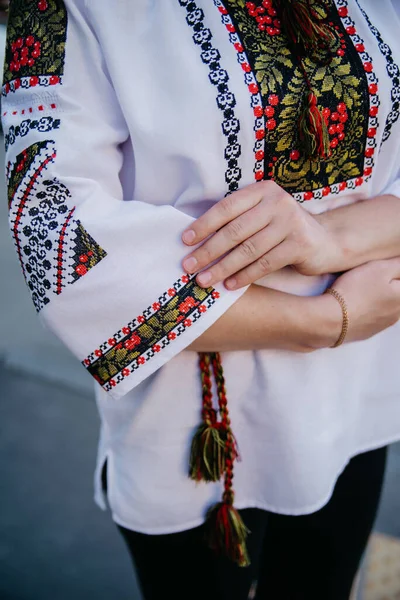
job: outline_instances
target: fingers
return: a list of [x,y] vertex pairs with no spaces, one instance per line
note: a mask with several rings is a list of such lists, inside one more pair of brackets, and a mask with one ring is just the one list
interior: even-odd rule
[[223,258],[210,268],[198,275],[196,279],[200,285],[213,285],[240,271],[242,271],[252,263],[260,259],[270,250],[282,242],[282,234],[279,228],[269,225],[253,236],[246,239]]
[[263,196],[264,186],[257,184],[253,184],[226,197],[211,207],[208,211],[198,218],[195,222],[191,224],[189,229],[185,230],[182,235],[183,242],[189,245],[194,245],[199,243],[231,221],[243,213],[256,206],[261,200]]
[[[239,254],[235,254],[236,259],[235,263],[236,269],[232,271],[222,269],[218,269],[219,277],[223,273],[225,277],[248,265],[250,260],[254,260],[251,248],[252,243],[250,239],[255,234],[261,230],[265,231],[269,217],[264,205],[258,204],[256,207],[246,212],[223,227],[190,255],[183,260],[183,267],[187,273],[192,273],[200,271],[219,258],[240,244],[243,244],[244,251]],[[212,270],[214,275],[207,285],[214,283],[216,275],[217,269]],[[261,251],[259,255],[275,245],[275,243],[272,243]],[[268,238],[264,235],[263,241],[268,244]],[[206,285],[205,274],[203,274],[202,280]]]
[[296,248],[291,242],[285,241],[276,246],[246,268],[236,273],[225,281],[225,286],[230,290],[235,290],[255,282],[261,278],[287,266],[293,263],[295,259],[295,254]]

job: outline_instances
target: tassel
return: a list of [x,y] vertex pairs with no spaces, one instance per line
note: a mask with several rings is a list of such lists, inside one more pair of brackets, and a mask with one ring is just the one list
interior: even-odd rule
[[335,35],[313,6],[323,8],[327,4],[322,0],[288,0],[276,0],[279,10],[282,27],[291,43],[299,55],[304,56],[321,49],[330,49],[335,41]]
[[233,506],[231,502],[225,500],[213,506],[208,512],[206,525],[210,547],[216,552],[227,557],[241,567],[245,567],[250,565],[250,561],[246,545],[246,540],[247,536],[250,532],[245,525],[239,513]]
[[326,159],[331,155],[328,129],[324,118],[320,110],[317,105],[317,99],[313,91],[307,90],[307,96],[304,101],[303,106],[299,120],[299,138],[306,154],[312,159],[322,158]]
[[192,442],[189,471],[189,477],[195,481],[215,482],[220,480],[225,470],[225,444],[220,434],[220,428],[217,423],[213,424],[209,423],[201,423],[198,428],[193,438]]
[[189,477],[195,481],[215,482],[220,480],[225,470],[225,437],[221,424],[217,422],[217,415],[212,403],[211,363],[213,354],[209,353],[199,353],[199,363],[201,376],[203,403],[202,416],[202,422],[197,429],[192,440],[189,468]]
[[[199,353],[203,400],[202,421],[197,430],[192,441],[189,471],[189,477],[196,481],[217,482],[224,474],[224,492],[222,501],[208,511],[206,521],[206,528],[211,548],[232,560],[240,566],[246,566],[250,564],[246,546],[246,537],[249,532],[240,515],[233,505],[234,494],[232,485],[233,475],[233,463],[238,457],[237,444],[231,429],[221,357],[219,353]],[[217,413],[212,404],[211,365],[216,384],[218,397],[218,404],[221,420],[217,421]]]

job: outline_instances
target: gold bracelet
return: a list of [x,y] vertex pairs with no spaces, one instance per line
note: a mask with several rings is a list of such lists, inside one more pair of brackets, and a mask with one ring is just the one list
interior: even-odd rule
[[336,298],[340,305],[342,309],[343,319],[342,330],[340,335],[336,343],[330,348],[336,348],[342,344],[347,334],[349,326],[349,317],[346,303],[343,297],[333,288],[328,288],[325,293],[329,294]]

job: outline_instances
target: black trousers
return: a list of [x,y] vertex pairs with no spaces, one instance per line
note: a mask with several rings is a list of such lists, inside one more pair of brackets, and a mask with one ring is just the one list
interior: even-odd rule
[[216,556],[205,544],[203,527],[168,535],[146,535],[119,527],[126,542],[133,561],[145,600],[163,600],[167,598],[191,600],[247,600],[252,583],[258,580],[256,600],[349,600],[352,585],[369,538],[376,514],[383,482],[387,450],[383,448],[360,455],[352,459],[338,480],[331,500],[318,512],[302,516],[284,516],[257,509],[246,509],[240,512],[251,533],[248,538],[248,547],[252,563],[249,568],[240,568],[224,558]]

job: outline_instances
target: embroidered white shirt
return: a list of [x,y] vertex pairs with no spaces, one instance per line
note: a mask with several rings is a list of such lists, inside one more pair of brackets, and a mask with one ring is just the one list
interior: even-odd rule
[[[11,9],[2,104],[6,145],[11,227],[22,268],[40,317],[68,346],[96,380],[96,395],[102,423],[96,477],[96,500],[104,507],[100,481],[101,466],[108,459],[108,498],[115,521],[129,528],[147,533],[171,533],[201,524],[208,506],[221,497],[221,484],[195,484],[187,478],[190,442],[201,415],[201,394],[197,354],[184,350],[246,291],[229,292],[221,285],[203,291],[180,268],[187,250],[179,237],[187,225],[228,192],[269,176],[268,169],[278,169],[283,155],[289,170],[289,150],[275,145],[276,157],[265,160],[283,117],[279,89],[265,95],[256,73],[248,43],[236,21],[232,3],[218,0],[119,0],[110,8],[109,2],[76,0],[25,3],[15,1]],[[234,484],[237,508],[256,507],[293,515],[315,511],[328,500],[340,472],[353,455],[400,439],[400,370],[398,366],[400,324],[366,341],[304,355],[281,351],[228,352],[222,355],[231,419],[242,461],[236,464]],[[387,192],[400,196],[399,21],[390,0],[336,0],[338,30],[360,73],[353,101],[328,114],[334,151],[348,134],[356,137],[363,152],[346,158],[355,164],[345,177],[308,173],[307,184],[289,190],[313,214]],[[257,283],[301,295],[319,295],[330,285],[334,276],[304,277],[287,268]],[[364,109],[358,130],[353,115],[357,105]]]

